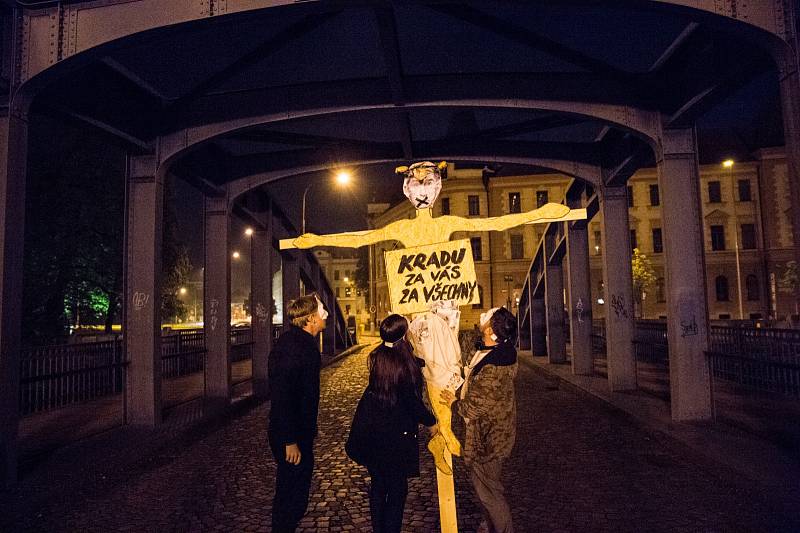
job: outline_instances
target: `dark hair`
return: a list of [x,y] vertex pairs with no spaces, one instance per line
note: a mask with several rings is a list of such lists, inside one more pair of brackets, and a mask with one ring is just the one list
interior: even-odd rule
[[404,337],[408,329],[408,321],[400,315],[394,314],[385,318],[380,325],[380,336],[383,341],[393,343],[392,348],[383,343],[372,351],[369,356],[369,387],[381,402],[389,406],[393,406],[397,403],[400,387],[409,386],[418,394],[421,382],[421,371],[414,357],[412,347]]
[[493,314],[490,320],[492,330],[498,338],[498,342],[509,342],[513,343],[516,341],[517,329],[517,321],[513,314],[505,308],[501,307]]

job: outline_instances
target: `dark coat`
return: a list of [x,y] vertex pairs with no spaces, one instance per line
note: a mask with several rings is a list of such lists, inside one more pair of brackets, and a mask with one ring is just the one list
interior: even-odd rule
[[453,406],[466,422],[466,436],[464,441],[463,456],[467,463],[475,462],[480,463],[505,459],[510,455],[515,442],[516,430],[516,410],[514,388],[514,381],[517,371],[517,353],[512,344],[507,342],[496,345],[472,370],[469,376],[465,396]]
[[269,433],[270,443],[275,447],[295,443],[303,447],[310,447],[317,432],[317,422],[320,394],[320,372],[321,360],[317,341],[312,335],[292,325],[277,341],[269,357],[268,368],[271,405],[269,416]]
[[418,427],[420,423],[430,427],[436,423],[435,416],[430,412],[421,399],[421,391],[416,391],[410,384],[401,388],[397,403],[393,406],[383,405],[369,387],[364,392],[352,424],[351,437],[348,441],[348,453],[352,451],[371,472],[397,472],[409,477],[419,477]]

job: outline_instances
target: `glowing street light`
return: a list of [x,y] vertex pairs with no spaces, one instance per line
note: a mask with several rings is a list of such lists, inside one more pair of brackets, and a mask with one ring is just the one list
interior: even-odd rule
[[[341,186],[347,186],[351,182],[352,176],[350,172],[346,170],[340,170],[335,177],[335,182]],[[313,184],[312,182],[305,189],[302,198],[302,223],[301,234],[306,234],[306,219],[305,215],[306,211],[306,196]]]
[[179,290],[179,292],[181,295],[185,295],[187,293],[187,289],[185,287],[181,287]]
[[232,257],[235,259],[239,259],[240,257],[240,253],[238,251],[234,251],[232,254]]
[[253,229],[249,227],[245,229],[245,235],[250,236],[254,235],[253,234]]
[[352,177],[349,171],[344,170],[338,172],[336,176],[336,180],[337,184],[342,185],[348,185],[350,182]]
[[733,167],[734,163],[735,162],[731,159],[728,159],[722,162],[722,166],[725,168],[729,168]]

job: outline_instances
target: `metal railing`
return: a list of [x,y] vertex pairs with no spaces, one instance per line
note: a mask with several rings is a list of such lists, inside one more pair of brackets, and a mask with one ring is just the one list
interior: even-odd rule
[[[713,377],[756,392],[776,393],[800,398],[800,331],[762,328],[719,326],[711,325],[710,330],[710,350],[706,352]],[[666,323],[662,321],[643,321],[637,321],[633,347],[637,361],[667,366],[669,362],[669,352]],[[605,332],[603,320],[595,320],[592,331],[593,352],[598,355],[605,353]]]
[[[22,416],[122,393],[125,386],[125,370],[127,366],[122,339],[118,337],[112,340],[97,342],[67,344],[30,348],[23,351],[20,366],[19,412]],[[162,363],[162,377],[169,379],[203,371],[205,356],[205,339],[203,329],[173,331],[161,337]],[[252,337],[250,328],[231,328],[231,362],[242,361],[252,358]],[[273,337],[280,333],[281,326],[273,326]]]
[[204,365],[205,351],[205,337],[202,329],[192,329],[179,331],[162,336],[161,340],[162,362],[162,376],[167,379],[186,375],[203,370]]
[[125,385],[125,370],[127,363],[121,341],[118,339],[110,341],[66,345],[39,347],[28,351],[20,363],[20,385],[19,406],[20,414],[25,415],[121,393]]

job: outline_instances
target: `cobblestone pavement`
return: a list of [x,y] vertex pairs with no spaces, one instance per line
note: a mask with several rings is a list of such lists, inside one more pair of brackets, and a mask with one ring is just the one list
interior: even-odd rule
[[[505,484],[518,531],[800,531],[800,506],[787,495],[747,482],[726,469],[696,457],[667,437],[641,429],[621,414],[535,374],[527,365],[521,365],[517,383],[518,413],[518,441],[505,472]],[[0,531],[268,531],[275,469],[266,444],[267,403],[234,413],[231,417],[175,436],[166,444],[148,450],[137,446],[135,439],[117,439],[118,455],[109,457],[107,444],[63,456],[61,465],[41,465],[14,490],[0,493]],[[366,471],[346,459],[343,444],[356,401],[366,382],[366,349],[323,370],[321,416],[311,503],[301,529],[307,532],[369,531]],[[437,531],[438,517],[432,460],[424,453],[421,478],[411,480],[403,530],[413,532]],[[480,516],[461,462],[456,462],[456,483],[460,531],[475,531]]]

